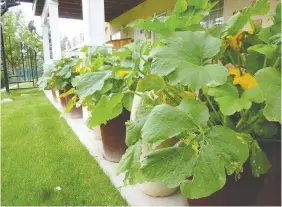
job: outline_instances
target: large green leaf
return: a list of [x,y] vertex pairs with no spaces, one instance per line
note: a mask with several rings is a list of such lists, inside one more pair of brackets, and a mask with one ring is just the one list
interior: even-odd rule
[[181,110],[188,114],[196,125],[200,126],[204,126],[206,125],[208,120],[209,120],[209,111],[206,105],[202,102],[195,100],[188,99],[184,99],[180,104],[178,107]]
[[248,23],[252,16],[264,15],[267,14],[270,9],[270,4],[269,0],[257,0],[254,6],[253,7],[245,8],[242,12],[235,14],[229,21],[228,19],[229,28],[227,32],[227,35],[234,35],[237,33]]
[[276,121],[281,123],[281,73],[277,70],[273,68],[270,67],[259,70],[255,75],[256,79],[262,95],[266,103],[266,105],[263,112],[267,120],[272,121]]
[[248,54],[247,53],[246,60],[246,68],[249,73],[255,74],[259,69],[263,68],[264,62],[264,57],[263,55],[258,53],[253,52]]
[[146,120],[148,116],[151,112],[152,111],[152,107],[145,107],[141,104],[140,103],[136,111],[136,116],[135,121],[128,121],[126,124],[126,145],[129,146],[133,145],[134,144],[139,140],[142,138],[141,135],[141,130],[144,125]]
[[154,108],[148,117],[142,129],[142,137],[146,143],[152,144],[155,146],[159,145],[163,141],[176,136],[182,132],[188,130],[186,131],[191,131],[196,127],[193,123],[188,114],[184,113],[178,108],[163,104],[164,105],[159,105]]
[[76,86],[76,91],[78,95],[81,99],[88,96],[93,94],[98,91],[102,89],[106,80],[111,76],[111,72],[109,71],[106,71],[102,72],[90,72],[83,75],[79,80]]
[[204,197],[206,197],[219,190],[223,187],[226,181],[226,176],[225,169],[238,165],[238,162],[241,166],[247,159],[249,154],[248,144],[237,138],[237,136],[235,132],[225,127],[221,126],[216,126],[211,128],[210,132],[205,135],[205,139],[206,144],[202,145],[199,151],[195,165],[193,169],[193,176],[192,180],[186,180],[182,182],[180,187],[182,194],[186,197],[193,199]]
[[174,9],[174,13],[179,14],[184,13],[182,12],[186,11],[188,4],[187,5],[187,0],[178,0],[176,4]]
[[126,94],[124,94],[122,101],[124,107],[129,111],[133,110],[132,109],[132,106],[133,102],[134,94],[128,93]]
[[208,95],[215,97],[215,99],[219,104],[219,106],[220,110],[223,114],[228,116],[240,111],[243,109],[248,109],[251,107],[252,103],[247,99],[243,97],[239,97],[239,94],[237,88],[229,81],[224,84],[224,85],[214,88],[210,88],[208,91]]
[[262,174],[266,174],[271,166],[271,165],[268,159],[265,154],[259,146],[257,141],[255,139],[252,144],[251,149],[250,164],[252,168],[252,172],[253,176],[259,177]]
[[[185,197],[193,199],[196,198],[206,197],[219,190],[223,187],[226,181],[226,174],[225,170],[233,169],[233,173],[237,165],[242,165],[247,159],[249,155],[249,150],[247,142],[238,138],[236,133],[228,128],[221,126],[214,126],[203,136],[199,134],[198,139],[202,138],[200,145],[196,148],[191,144],[187,146],[184,146],[180,144],[173,147],[153,151],[147,155],[142,168],[142,172],[146,180],[162,183],[170,187],[175,187],[180,184],[182,193]],[[187,180],[187,178],[192,178],[192,180]]]
[[122,102],[123,94],[110,94],[112,95],[108,96],[103,95],[100,99],[97,104],[94,108],[91,113],[91,116],[88,121],[88,125],[91,127],[95,127],[95,126],[103,124],[112,119],[116,117],[121,114],[123,109]]
[[163,78],[154,74],[149,74],[151,75],[146,76],[142,79],[139,80],[137,86],[137,91],[144,92],[154,90],[161,90],[165,88],[166,86],[166,84]]
[[218,64],[208,64],[210,59],[216,55],[220,50],[221,40],[213,37],[204,32],[176,32],[172,37],[167,40],[167,46],[160,47],[155,52],[155,57],[152,66],[152,73],[162,76],[167,76],[172,84],[176,84],[179,83],[190,86],[194,89],[199,89],[205,86],[215,87],[222,84],[226,81],[228,73],[227,69],[223,66]]
[[160,182],[171,188],[176,187],[184,180],[188,177],[192,175],[193,168],[196,160],[196,151],[191,148],[191,146],[175,146],[173,147],[156,150],[146,155],[146,158],[142,166],[142,170],[144,177],[150,181],[155,182]]
[[247,99],[254,102],[259,103],[265,102],[264,101],[264,100],[262,96],[261,92],[258,86],[251,88],[246,90],[246,91],[243,92],[242,97],[243,99]]
[[139,141],[134,144],[128,148],[126,152],[122,157],[117,168],[117,174],[119,174],[125,172],[125,174],[124,183],[132,185],[136,184],[142,181],[142,174],[140,170],[141,166],[140,162],[141,150],[141,141]]
[[259,44],[255,45],[254,45],[248,48],[248,52],[254,51],[264,55],[268,58],[271,59],[275,54],[275,50],[276,52],[277,46],[275,45]]
[[270,42],[270,38],[277,34],[281,33],[281,22],[277,23],[279,24],[275,24],[270,27],[262,28],[259,33],[258,36],[260,39],[266,43],[269,43]]

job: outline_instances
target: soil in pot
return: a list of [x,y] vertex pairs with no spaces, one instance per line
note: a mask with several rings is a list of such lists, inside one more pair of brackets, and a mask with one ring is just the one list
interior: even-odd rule
[[[64,108],[65,108],[67,103],[66,100],[66,98],[64,97],[60,97],[62,98],[58,98],[60,99],[60,103],[63,109]],[[59,95],[63,94],[64,92],[64,90],[59,90]]]
[[[83,106],[76,107],[75,105],[70,111],[68,115],[69,115],[70,118],[75,119],[83,118],[82,107]],[[71,94],[65,97],[66,101],[67,104],[68,102],[68,101],[72,99],[74,96],[75,95]],[[70,91],[70,87],[66,87],[64,90],[66,93],[69,89]]]
[[51,90],[53,98],[53,99],[57,104],[58,100],[57,95],[56,96],[56,91],[52,88]]
[[193,206],[281,206],[281,142],[268,142],[264,141],[259,143],[261,148],[266,154],[272,166],[269,170],[267,174],[259,177],[260,178],[254,177],[253,178],[251,168],[248,162],[244,164],[244,171],[241,175],[240,180],[236,182],[234,175],[230,176],[227,180],[226,185],[219,191],[215,193],[208,197],[199,199],[188,199],[189,205]]
[[130,118],[130,112],[128,112],[125,108],[122,113],[117,117],[100,126],[101,130],[102,141],[104,150],[104,158],[109,161],[114,162],[119,162],[123,154],[125,153],[126,149],[125,139],[126,135],[126,129],[125,122],[129,120]]

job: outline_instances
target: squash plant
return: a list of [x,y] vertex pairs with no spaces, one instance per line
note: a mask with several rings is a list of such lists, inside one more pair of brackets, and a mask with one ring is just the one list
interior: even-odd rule
[[[128,148],[118,166],[118,173],[125,173],[125,183],[130,185],[147,181],[161,183],[171,188],[179,186],[182,194],[186,197],[192,199],[206,197],[220,190],[226,184],[226,177],[235,174],[236,179],[240,179],[244,164],[248,159],[253,175],[257,177],[266,173],[271,166],[266,156],[259,146],[258,139],[279,137],[281,101],[281,70],[279,62],[281,54],[280,31],[276,28],[281,26],[280,17],[280,3],[277,8],[277,13],[273,16],[274,24],[267,28],[256,28],[250,17],[257,15],[265,15],[269,10],[269,0],[257,0],[255,5],[236,14],[223,25],[202,31],[195,31],[196,26],[192,28],[182,27],[181,31],[173,31],[162,40],[160,45],[151,51],[152,62],[150,73],[138,82],[137,91],[145,92],[140,105],[136,113],[136,119],[127,123],[127,133],[126,142]],[[182,15],[196,7],[195,2],[201,2],[197,6],[207,5],[209,1],[193,1],[179,0],[176,5],[173,15],[178,12]],[[166,24],[150,21],[150,28],[147,21],[138,20],[142,27],[154,31],[167,29]],[[173,138],[179,140],[174,146],[161,149],[158,148],[161,144]],[[146,154],[144,159],[140,159],[142,155],[142,144],[153,150]],[[254,31],[241,32],[244,26],[250,23]],[[255,59],[259,56],[263,57],[263,64],[259,65]],[[265,130],[262,134],[259,129]]]
[[124,108],[131,112],[132,102],[136,87],[137,80],[146,73],[146,69],[149,63],[146,59],[149,51],[146,43],[138,40],[137,42],[129,44],[118,50],[112,54],[99,52],[98,49],[91,55],[86,55],[92,58],[90,62],[89,62],[83,67],[90,68],[90,72],[88,72],[75,79],[75,92],[82,101],[82,104],[87,107],[91,114],[87,124],[92,127],[105,123],[121,114]]

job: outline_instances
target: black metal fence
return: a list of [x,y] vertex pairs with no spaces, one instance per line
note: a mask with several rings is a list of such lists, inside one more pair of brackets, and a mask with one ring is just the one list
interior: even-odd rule
[[31,88],[37,87],[36,83],[37,83],[43,72],[42,63],[41,59],[38,57],[38,53],[37,49],[32,48],[29,46],[22,43],[17,45],[11,41],[9,36],[3,35],[2,26],[1,24],[1,73],[3,73],[4,77],[3,81],[5,82],[6,92],[9,93],[9,90],[13,90]]

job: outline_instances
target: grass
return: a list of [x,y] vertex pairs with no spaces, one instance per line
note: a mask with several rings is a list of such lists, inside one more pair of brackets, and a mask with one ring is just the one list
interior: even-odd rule
[[[2,159],[1,164],[2,206],[76,206],[117,205],[127,205],[125,201],[120,194],[111,183],[109,179],[100,168],[97,163],[90,155],[74,134],[64,119],[59,118],[60,114],[49,102],[42,92],[37,89],[31,89],[19,91],[11,91],[11,95],[6,95],[3,91],[0,98],[12,98],[13,102],[1,104],[1,118],[2,148],[1,153]],[[30,94],[30,96],[20,96],[21,93]],[[54,190],[58,186],[62,187],[60,191]]]

